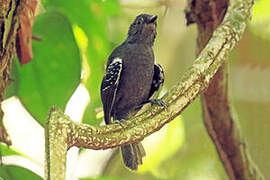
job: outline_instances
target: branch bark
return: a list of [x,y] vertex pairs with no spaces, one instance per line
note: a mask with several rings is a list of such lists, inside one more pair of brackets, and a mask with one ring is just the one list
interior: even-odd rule
[[[220,158],[230,179],[233,180],[256,179],[263,179],[263,177],[256,168],[254,163],[250,159],[245,142],[240,135],[240,133],[237,122],[233,116],[231,110],[228,93],[228,78],[227,63],[224,63],[215,75],[209,86],[201,96],[204,122],[208,133],[212,139],[215,145]],[[206,45],[214,31],[222,21],[229,4],[229,0],[192,0],[189,4],[189,10],[186,14],[188,24],[196,23],[198,28],[197,47],[197,55],[201,52]]]
[[153,106],[148,110],[142,114],[127,121],[123,122],[124,128],[117,124],[113,124],[105,126],[98,127],[72,122],[60,109],[53,107],[50,111],[46,126],[46,156],[45,179],[65,179],[65,155],[67,150],[73,146],[82,147],[92,149],[105,149],[139,141],[151,134],[157,131],[176,117],[201,93],[207,88],[211,80],[218,70],[224,63],[227,56],[239,41],[243,33],[246,26],[246,20],[250,18],[253,2],[252,0],[235,0],[234,4],[231,5],[225,17],[223,22],[214,32],[210,40],[193,64],[180,80],[180,82],[169,91],[162,99],[167,105],[169,109],[166,110],[159,106]]
[[[12,62],[13,57],[15,53],[15,47],[16,35],[19,24],[18,16],[19,12],[20,4],[20,0],[0,0],[0,102],[2,102],[4,94],[4,92],[10,81],[10,70]],[[0,103],[0,142],[3,142],[7,144],[7,145],[11,145],[11,142],[9,138],[6,130],[2,121],[3,117],[3,112]]]

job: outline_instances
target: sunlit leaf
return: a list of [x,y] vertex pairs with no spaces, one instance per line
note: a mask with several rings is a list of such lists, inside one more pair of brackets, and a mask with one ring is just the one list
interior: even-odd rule
[[35,174],[29,170],[21,167],[8,165],[0,165],[0,177],[4,180],[41,180],[43,179],[39,176]]
[[251,27],[251,31],[262,38],[270,40],[270,12],[269,14],[270,1],[268,0],[259,0],[255,2],[255,5],[253,9],[253,15],[251,23],[250,22],[252,29]]
[[36,18],[33,33],[43,39],[39,42],[33,42],[34,60],[22,67],[16,61],[16,76],[17,80],[15,81],[16,85],[16,94],[30,113],[43,125],[45,121],[47,113],[50,107],[54,105],[64,109],[67,102],[80,82],[81,63],[79,51],[73,35],[72,28],[68,20],[61,13],[54,11],[49,11],[48,13],[42,14]]
[[9,147],[5,144],[1,143],[0,146],[0,156],[15,155],[21,155],[19,154],[21,153],[17,152]]
[[[160,177],[166,177],[166,176],[165,172],[160,170],[159,167],[163,161],[164,162],[167,159],[173,156],[178,150],[184,141],[184,127],[180,116],[177,117],[177,118],[161,130],[155,134],[153,136],[157,135],[156,139],[157,139],[154,143],[148,142],[147,138],[144,143],[145,150],[147,155],[146,156],[143,160],[143,165],[139,167],[139,172],[145,172],[149,171],[153,173],[155,176]],[[152,138],[151,135],[150,138]]]

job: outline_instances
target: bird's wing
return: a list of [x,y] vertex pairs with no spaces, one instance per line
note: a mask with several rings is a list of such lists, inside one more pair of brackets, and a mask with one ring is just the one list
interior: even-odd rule
[[121,75],[122,69],[122,59],[121,59],[117,57],[112,60],[112,61],[108,66],[106,72],[106,73],[103,79],[101,87],[101,98],[103,103],[104,115],[106,125],[111,123],[111,114],[112,108],[114,104],[116,93],[118,87],[119,81]]
[[148,99],[149,99],[153,96],[155,92],[157,92],[162,85],[163,85],[164,81],[164,72],[162,67],[160,66],[162,65],[156,64],[154,66],[154,72],[151,88],[150,90]]

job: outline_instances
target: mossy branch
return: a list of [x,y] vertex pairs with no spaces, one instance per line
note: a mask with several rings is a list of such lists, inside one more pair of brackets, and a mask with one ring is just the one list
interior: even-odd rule
[[246,26],[246,22],[251,16],[253,1],[249,0],[241,1],[237,0],[230,6],[222,24],[216,29],[206,47],[202,50],[200,54],[193,64],[180,80],[180,82],[165,94],[162,99],[168,106],[167,110],[158,106],[154,106],[142,114],[123,122],[123,127],[117,124],[113,124],[99,127],[74,122],[60,110],[54,106],[50,111],[46,127],[46,160],[45,175],[46,179],[65,179],[65,167],[66,151],[73,146],[82,147],[92,149],[105,149],[114,147],[143,140],[147,136],[157,131],[176,117],[197,97],[208,87],[212,78],[225,61],[225,59],[241,38]]

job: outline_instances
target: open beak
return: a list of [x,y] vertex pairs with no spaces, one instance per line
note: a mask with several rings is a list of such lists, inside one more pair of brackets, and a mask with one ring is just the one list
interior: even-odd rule
[[150,24],[150,23],[154,23],[156,20],[158,16],[155,15],[153,16],[149,19],[147,23]]

